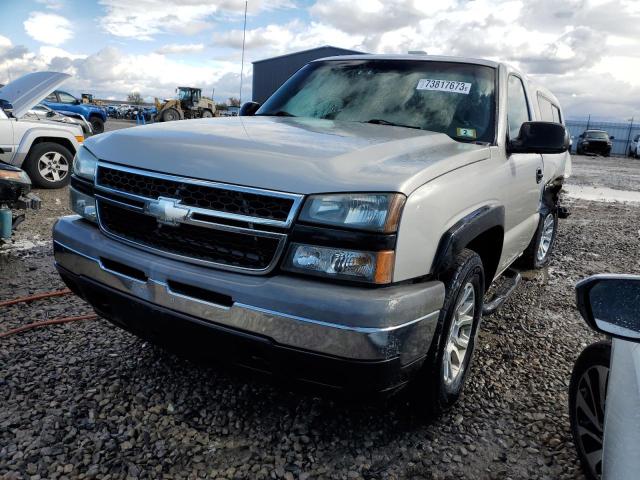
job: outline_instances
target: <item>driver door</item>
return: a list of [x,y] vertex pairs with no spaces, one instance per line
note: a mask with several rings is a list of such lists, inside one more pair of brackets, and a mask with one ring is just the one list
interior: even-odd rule
[[[505,240],[503,250],[503,260],[505,264],[509,263],[522,253],[531,241],[539,222],[539,207],[541,198],[543,174],[543,160],[540,154],[519,154],[506,152],[508,179],[504,186],[505,190],[504,202],[505,206]],[[518,137],[522,123],[533,120],[533,110],[530,106],[522,79],[513,73],[508,76],[507,115],[507,146],[509,140]]]

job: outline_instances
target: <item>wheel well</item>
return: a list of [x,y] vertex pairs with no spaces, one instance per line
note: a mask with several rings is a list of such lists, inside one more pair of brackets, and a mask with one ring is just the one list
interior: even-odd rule
[[471,240],[465,247],[477,253],[480,257],[482,261],[485,274],[485,291],[489,288],[497,271],[502,251],[504,236],[503,228],[499,226],[495,226],[483,232]]
[[104,121],[101,115],[95,112],[93,112],[89,114],[89,119],[94,118],[99,118],[99,119]]
[[60,145],[64,147],[70,151],[75,156],[76,151],[72,143],[68,139],[59,137],[38,137],[33,141],[29,151],[30,154],[31,150],[35,145],[43,143],[55,143]]

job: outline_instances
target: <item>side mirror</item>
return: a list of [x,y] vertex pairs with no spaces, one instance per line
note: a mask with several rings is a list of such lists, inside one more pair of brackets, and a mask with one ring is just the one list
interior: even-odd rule
[[240,109],[239,114],[241,116],[253,116],[258,109],[260,108],[261,104],[254,102],[250,101],[243,104]]
[[580,138],[584,138],[584,134],[580,134],[579,137]]
[[618,338],[631,341],[640,342],[640,276],[630,275],[595,275],[579,282],[576,286],[576,294],[578,309],[589,326],[599,332]]
[[508,153],[526,153],[549,154],[558,154],[566,152],[570,146],[570,140],[569,135],[565,127],[561,124],[553,122],[533,121],[523,123],[517,138],[509,141],[508,147]]
[[614,140],[616,138],[613,136],[609,136],[610,141],[611,140]]
[[57,114],[53,111],[47,111],[46,113],[46,117],[53,117]]

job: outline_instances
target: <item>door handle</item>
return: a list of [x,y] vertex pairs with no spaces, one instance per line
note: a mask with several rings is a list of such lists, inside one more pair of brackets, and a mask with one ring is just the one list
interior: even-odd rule
[[543,177],[543,172],[542,168],[537,168],[536,173],[536,183],[540,183],[542,181]]

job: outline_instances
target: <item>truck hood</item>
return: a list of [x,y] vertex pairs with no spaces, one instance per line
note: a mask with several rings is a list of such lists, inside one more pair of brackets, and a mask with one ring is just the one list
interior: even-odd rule
[[446,172],[489,157],[489,147],[457,142],[444,134],[406,128],[352,122],[284,117],[258,117],[225,117],[164,123],[120,130],[90,138],[84,145],[100,160],[166,173],[195,178],[302,194],[355,191],[390,191],[408,194],[430,180]]
[[0,89],[0,100],[4,100],[13,106],[12,115],[16,118],[20,118],[33,107],[44,99],[49,94],[56,89],[70,77],[70,75],[57,72],[33,72],[25,75],[11,82]]

